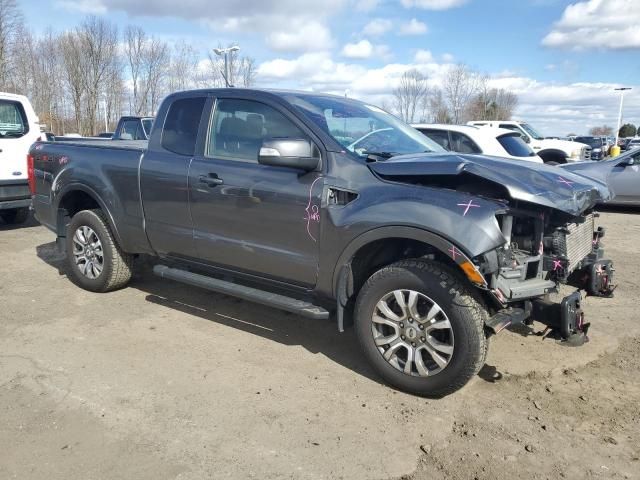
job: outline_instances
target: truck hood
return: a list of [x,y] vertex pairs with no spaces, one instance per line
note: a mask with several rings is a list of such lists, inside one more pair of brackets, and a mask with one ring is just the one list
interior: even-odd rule
[[564,151],[570,154],[573,150],[582,150],[583,147],[592,148],[588,145],[580,142],[576,142],[556,139],[547,139],[539,141],[544,143],[544,148],[552,148]]
[[558,210],[576,217],[597,203],[611,199],[611,194],[606,183],[593,178],[589,178],[554,166],[536,164],[529,162],[478,155],[425,153],[397,156],[385,161],[370,163],[368,168],[382,177],[399,181],[407,180],[411,177],[425,177],[444,176],[453,177],[465,175],[480,177],[506,189],[511,199],[536,204]]

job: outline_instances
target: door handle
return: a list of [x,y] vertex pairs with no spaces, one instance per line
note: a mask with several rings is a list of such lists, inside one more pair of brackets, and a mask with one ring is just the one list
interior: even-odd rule
[[210,175],[200,175],[199,178],[199,182],[208,185],[209,187],[213,187],[224,184],[223,180],[217,177],[217,175],[213,173],[208,174]]

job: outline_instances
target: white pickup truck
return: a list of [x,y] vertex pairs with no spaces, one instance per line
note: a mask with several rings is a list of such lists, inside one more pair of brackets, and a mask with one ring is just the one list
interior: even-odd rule
[[519,121],[486,121],[470,121],[466,125],[481,126],[485,126],[512,130],[518,132],[538,156],[546,163],[552,162],[559,164],[588,160],[591,160],[591,147],[585,144],[557,139],[546,139],[540,134],[528,123]]
[[0,92],[0,217],[5,223],[12,224],[22,223],[27,220],[31,203],[31,197],[28,183],[27,156],[30,146],[36,141],[45,139],[40,130],[39,121],[28,99],[24,96]]

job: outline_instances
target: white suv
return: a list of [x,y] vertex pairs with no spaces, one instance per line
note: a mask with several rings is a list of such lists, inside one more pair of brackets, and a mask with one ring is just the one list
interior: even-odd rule
[[423,124],[414,124],[412,126],[429,138],[437,143],[447,150],[460,153],[489,155],[519,160],[525,160],[539,163],[543,163],[542,159],[528,146],[518,133],[507,129],[491,128],[483,128],[465,125]]
[[522,137],[541,158],[546,163],[552,162],[558,164],[587,160],[591,160],[591,148],[587,145],[580,143],[556,139],[546,139],[527,123],[518,121],[470,121],[467,125],[509,129],[519,133]]
[[41,135],[39,121],[28,99],[24,96],[0,92],[0,217],[6,224],[23,223],[28,217],[31,200],[28,178],[27,154],[32,143],[40,139]]

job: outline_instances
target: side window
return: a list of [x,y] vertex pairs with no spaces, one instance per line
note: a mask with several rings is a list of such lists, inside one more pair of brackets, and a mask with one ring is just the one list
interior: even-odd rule
[[171,105],[167,115],[162,133],[162,147],[169,151],[179,154],[190,156],[194,155],[200,121],[206,100],[206,97],[195,97],[175,100]]
[[217,103],[210,125],[205,156],[227,158],[246,161],[257,162],[259,153],[263,140],[276,138],[299,139],[308,137],[300,129],[282,114],[270,106],[254,101],[230,99],[220,99]]
[[482,153],[481,149],[466,135],[461,133],[452,131],[450,132],[451,140],[451,150],[461,153],[473,154],[478,153]]
[[437,130],[431,129],[420,129],[421,133],[422,133],[430,139],[434,141],[447,150],[450,150],[449,134],[448,131]]
[[0,100],[0,138],[18,138],[24,136],[29,130],[27,119],[21,104],[17,102]]

